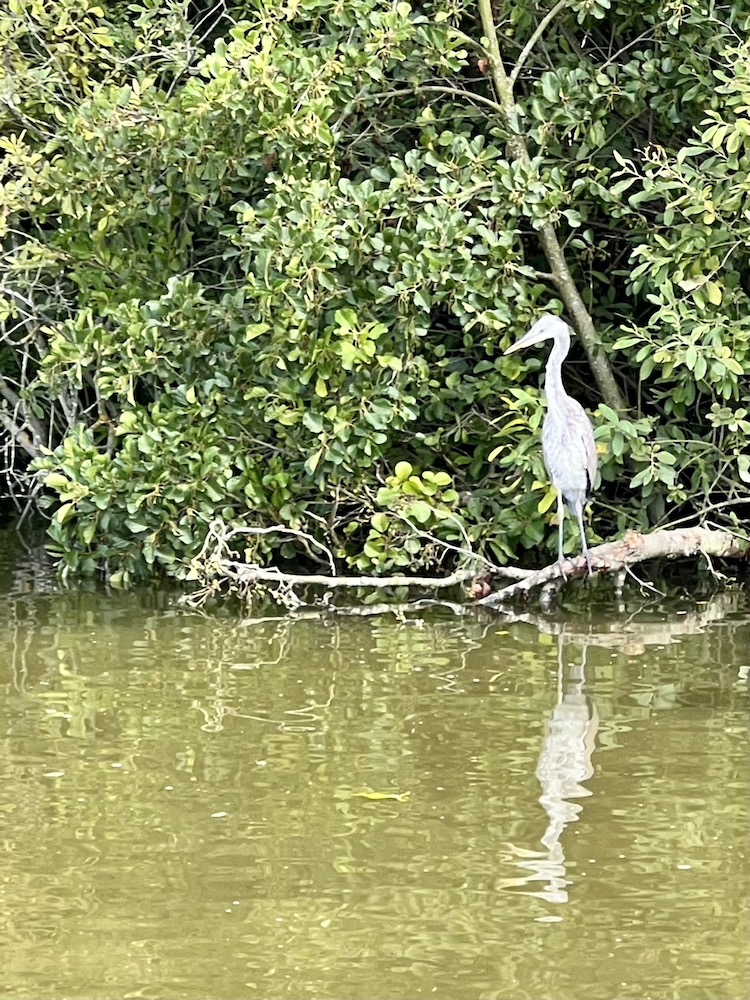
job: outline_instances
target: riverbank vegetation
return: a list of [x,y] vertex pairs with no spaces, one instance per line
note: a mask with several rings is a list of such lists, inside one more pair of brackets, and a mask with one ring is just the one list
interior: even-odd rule
[[0,414],[5,497],[46,510],[51,544],[66,574],[104,572],[115,585],[161,573],[187,579],[218,520],[238,541],[237,557],[260,564],[297,563],[353,574],[450,574],[478,554],[487,566],[540,566],[555,549],[554,497],[541,464],[541,356],[503,358],[502,352],[544,309],[564,313],[579,334],[563,377],[595,421],[602,480],[593,505],[592,542],[671,525],[717,527],[747,541],[750,509],[750,212],[750,53],[744,4],[575,1],[550,5],[486,0],[241,2],[10,0],[0,16],[0,236]]

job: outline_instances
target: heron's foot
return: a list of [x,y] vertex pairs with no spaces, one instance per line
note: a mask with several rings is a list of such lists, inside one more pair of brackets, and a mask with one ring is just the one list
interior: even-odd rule
[[567,582],[568,578],[565,571],[564,567],[564,563],[569,561],[563,556],[559,556],[557,561],[561,576],[563,581]]

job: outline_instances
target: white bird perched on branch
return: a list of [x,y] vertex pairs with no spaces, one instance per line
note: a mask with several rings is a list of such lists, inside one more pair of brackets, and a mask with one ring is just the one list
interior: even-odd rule
[[542,446],[544,462],[551,480],[557,490],[559,526],[558,545],[558,562],[563,563],[563,524],[566,504],[577,518],[582,546],[590,575],[591,565],[586,541],[583,517],[584,507],[593,490],[597,469],[598,459],[592,424],[580,403],[567,394],[562,384],[561,367],[570,349],[570,335],[568,326],[557,316],[546,314],[536,321],[527,334],[505,351],[505,355],[531,346],[549,338],[554,341],[546,366],[545,391],[547,402],[547,410],[542,429]]

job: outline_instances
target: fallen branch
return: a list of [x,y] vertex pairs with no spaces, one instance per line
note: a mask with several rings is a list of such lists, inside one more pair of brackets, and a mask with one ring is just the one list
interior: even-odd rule
[[[289,610],[312,609],[314,614],[365,614],[374,612],[348,610],[330,603],[332,592],[338,589],[371,589],[415,588],[431,591],[445,590],[472,582],[474,594],[485,592],[492,578],[503,576],[515,580],[503,589],[466,604],[466,608],[502,609],[515,599],[542,588],[541,600],[548,598],[568,580],[584,577],[589,570],[584,556],[556,563],[537,571],[502,566],[489,575],[482,567],[483,560],[476,556],[447,576],[418,576],[402,574],[391,576],[337,575],[332,553],[326,546],[305,532],[279,525],[262,528],[228,528],[219,520],[210,526],[203,549],[192,565],[192,578],[201,582],[201,588],[183,599],[188,606],[199,608],[210,598],[227,590],[246,599],[255,592],[266,593]],[[589,550],[593,574],[612,574],[620,578],[619,587],[626,572],[633,576],[632,567],[646,560],[683,558],[701,554],[711,563],[711,558],[730,559],[750,558],[750,539],[744,540],[727,531],[702,527],[660,529],[646,535],[631,531],[618,541],[603,544]],[[323,550],[330,559],[332,573],[296,573],[241,560],[231,544],[238,538],[273,533],[295,537],[309,550],[310,543]],[[325,596],[303,601],[294,589],[309,586],[326,588]],[[397,611],[420,606],[421,601],[398,605]]]
[[[621,540],[600,545],[589,550],[592,572],[596,574],[616,574],[627,570],[632,566],[651,559],[671,559],[701,554],[707,557],[734,559],[747,558],[750,554],[750,542],[738,538],[730,532],[699,527],[681,529],[661,529],[645,535],[630,530]],[[575,559],[565,560],[562,564],[554,563],[527,577],[477,601],[477,605],[489,608],[499,608],[515,598],[547,585],[561,586],[567,579],[584,577],[587,573],[586,558],[582,555]]]
[[[464,558],[463,565],[447,576],[419,576],[402,574],[387,576],[337,574],[333,553],[327,546],[306,532],[284,526],[228,528],[220,519],[211,524],[201,551],[191,564],[191,579],[200,581],[200,589],[185,597],[184,603],[197,609],[228,584],[232,591],[246,597],[257,587],[267,589],[276,601],[291,609],[308,606],[294,591],[294,587],[307,586],[325,587],[330,591],[337,589],[388,589],[409,587],[432,591],[443,590],[483,578],[504,577],[517,580],[533,575],[534,571],[511,567],[493,566],[481,555],[429,536],[435,544],[443,546],[447,552],[459,552]],[[310,545],[325,552],[331,570],[328,574],[286,572],[275,566],[266,566],[240,559],[235,544],[237,539],[278,534],[296,539],[310,556]]]
[[[476,578],[477,568],[464,568],[444,577],[423,577],[402,575],[386,577],[366,576],[341,576],[318,574],[304,574],[286,573],[276,567],[263,567],[253,563],[245,563],[229,559],[214,558],[198,573],[204,584],[201,589],[183,598],[183,604],[198,609],[211,597],[218,593],[223,583],[228,585],[246,599],[258,585],[270,588],[270,596],[276,601],[293,611],[310,606],[296,594],[294,588],[298,586],[322,586],[331,590],[341,588],[393,588],[414,587],[437,590],[458,586]],[[326,601],[316,601],[313,606],[319,616],[329,613],[358,613],[329,605]]]
[[291,587],[303,585],[314,585],[332,588],[397,588],[410,586],[427,589],[441,589],[455,586],[475,578],[477,574],[475,568],[460,569],[445,577],[423,577],[404,575],[386,577],[366,576],[332,576],[320,574],[302,574],[286,573],[275,567],[267,567],[228,560],[219,560],[215,567],[230,580],[245,585],[257,582],[270,583]]

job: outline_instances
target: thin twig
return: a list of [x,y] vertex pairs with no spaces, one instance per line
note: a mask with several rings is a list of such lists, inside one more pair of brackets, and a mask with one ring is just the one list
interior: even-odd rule
[[411,95],[417,96],[421,93],[439,93],[479,103],[492,108],[495,112],[503,114],[503,107],[498,102],[479,94],[459,88],[440,85],[417,85],[409,88],[401,88],[390,91],[363,95],[372,99],[389,99],[394,97]]
[[329,548],[309,534],[300,530],[277,525],[263,528],[249,527],[231,529],[227,533],[214,535],[219,541],[228,547],[227,543],[235,537],[242,535],[286,534],[303,539],[309,543],[323,550],[328,558],[329,564],[333,575],[336,576],[336,567],[334,558]]
[[643,580],[633,571],[631,567],[625,567],[624,572],[635,580],[638,586],[643,590],[649,590],[656,594],[660,597],[665,598],[666,594],[648,582]]
[[541,20],[527,42],[520,54],[509,76],[510,85],[513,87],[527,59],[534,47],[546,28],[556,15],[561,10],[568,5],[569,0],[558,0],[558,2]]
[[32,438],[22,427],[18,426],[9,414],[4,410],[0,410],[0,422],[13,440],[17,442],[31,458],[39,458],[42,452],[36,446]]
[[662,526],[665,530],[672,529],[685,524],[691,521],[700,520],[708,514],[717,510],[738,505],[750,504],[750,496],[729,499],[714,503],[700,509],[695,512],[672,521],[668,521]]
[[28,427],[31,433],[31,438],[37,448],[43,443],[45,436],[44,430],[39,422],[34,415],[29,413],[25,403],[10,385],[6,379],[0,374],[0,395],[13,406],[15,411],[21,415],[24,425]]
[[[532,574],[534,570],[525,570],[513,567],[502,567],[497,565],[490,560],[470,549],[463,548],[444,541],[420,528],[402,513],[395,514],[416,534],[446,549],[481,563],[494,575],[516,580],[524,579]],[[453,519],[461,530],[463,526],[457,520]]]

